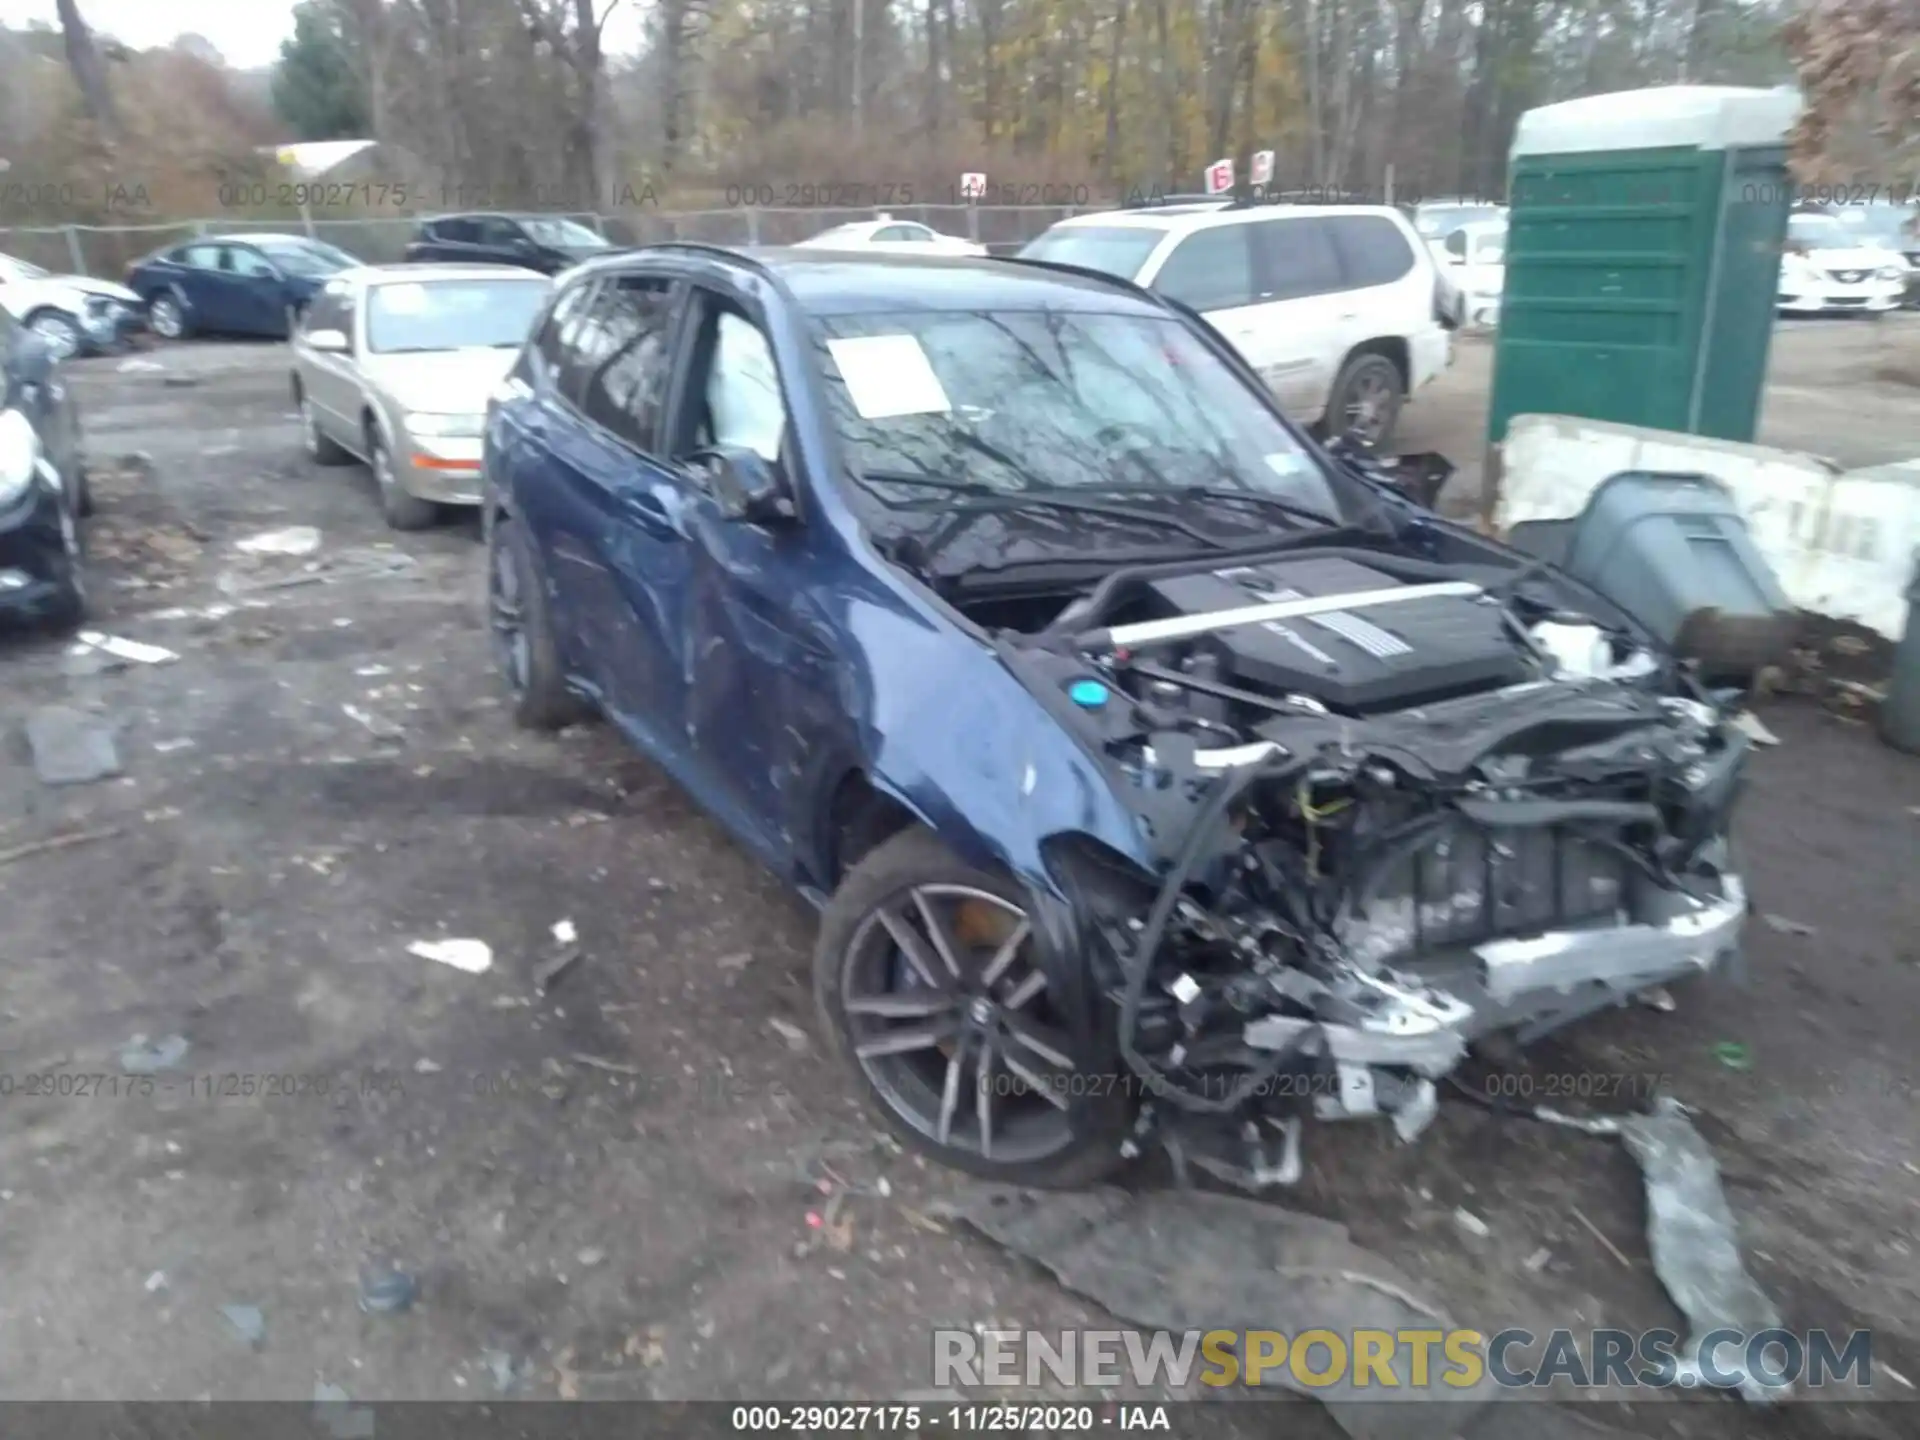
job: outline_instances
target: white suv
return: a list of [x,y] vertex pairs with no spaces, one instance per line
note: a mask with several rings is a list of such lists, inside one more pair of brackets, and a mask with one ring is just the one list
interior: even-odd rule
[[1023,248],[1021,257],[1097,269],[1148,287],[1201,313],[1260,373],[1290,416],[1332,434],[1348,434],[1374,448],[1387,444],[1405,399],[1437,376],[1451,361],[1455,309],[1435,260],[1403,214],[1389,207],[1328,205],[1292,206],[1210,204],[1094,213],[1061,221]]

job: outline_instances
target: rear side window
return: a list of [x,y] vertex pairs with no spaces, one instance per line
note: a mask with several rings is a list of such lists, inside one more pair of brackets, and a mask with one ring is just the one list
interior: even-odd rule
[[520,227],[512,221],[497,217],[488,217],[472,223],[477,227],[479,243],[501,247],[508,246],[523,238],[524,234]]
[[222,252],[225,247],[215,244],[197,244],[188,246],[177,254],[178,263],[188,266],[205,269],[221,269]]
[[1361,288],[1390,284],[1407,276],[1415,266],[1415,254],[1398,226],[1385,217],[1374,215],[1329,216],[1324,222],[1330,229],[1348,287]]
[[660,414],[670,370],[671,322],[675,313],[671,281],[655,277],[623,277],[603,284],[580,328],[582,342],[576,354],[585,377],[578,404],[586,416],[640,451],[652,451],[657,443]]
[[1292,299],[1338,291],[1344,284],[1340,263],[1331,238],[1328,220],[1320,216],[1268,221],[1249,227],[1254,233],[1254,247],[1261,274],[1260,290],[1274,300]]
[[1232,225],[1200,230],[1181,240],[1161,267],[1151,288],[1198,311],[1216,310],[1254,303],[1261,288],[1255,284],[1250,233],[1256,226]]
[[434,223],[431,227],[433,238],[443,241],[457,243],[470,243],[475,240],[477,231],[474,220],[464,218],[444,218]]

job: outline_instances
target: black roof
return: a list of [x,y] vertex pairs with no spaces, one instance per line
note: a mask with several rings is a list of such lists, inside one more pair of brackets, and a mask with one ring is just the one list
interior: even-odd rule
[[592,271],[625,269],[652,254],[678,253],[746,263],[775,277],[806,312],[819,315],[890,312],[908,310],[1055,310],[1165,316],[1165,309],[1126,282],[1097,274],[990,257],[916,256],[893,253],[862,254],[795,247],[730,247],[671,244],[640,247],[586,263]]

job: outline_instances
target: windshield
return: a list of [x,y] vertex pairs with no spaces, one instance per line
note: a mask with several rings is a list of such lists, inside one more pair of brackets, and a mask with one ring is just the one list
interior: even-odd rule
[[315,277],[330,275],[357,265],[358,261],[335,247],[319,242],[256,242],[257,248],[282,270],[295,275]]
[[382,284],[370,287],[366,321],[367,347],[371,353],[403,353],[480,348],[518,347],[525,340],[548,295],[550,286],[543,280],[505,279],[477,279]]
[[1790,218],[1788,230],[1789,243],[1808,250],[1851,248],[1861,243],[1861,237],[1834,217],[1821,215],[1797,215]]
[[1103,227],[1081,226],[1058,226],[1042,234],[1019,251],[1019,257],[1080,266],[1132,281],[1167,233],[1163,228],[1149,226]]
[[1417,231],[1424,238],[1438,238],[1465,224],[1497,214],[1497,207],[1468,205],[1460,206],[1424,207],[1416,210],[1414,219]]
[[10,274],[19,279],[41,279],[48,278],[50,272],[41,267],[10,256],[0,255],[0,277]]
[[902,483],[941,483],[1005,495],[1179,492],[1202,488],[1291,503],[1334,521],[1338,514],[1332,491],[1317,465],[1257,395],[1186,326],[1174,318],[1042,311],[919,311],[823,318],[823,361],[836,428],[856,471],[902,476]]
[[1892,248],[1905,248],[1913,243],[1920,223],[1920,211],[1908,206],[1888,205],[1870,205],[1851,209],[1841,217],[1843,224],[1862,240]]
[[603,237],[578,223],[555,217],[524,217],[519,222],[527,234],[538,244],[568,249],[606,249],[610,246]]

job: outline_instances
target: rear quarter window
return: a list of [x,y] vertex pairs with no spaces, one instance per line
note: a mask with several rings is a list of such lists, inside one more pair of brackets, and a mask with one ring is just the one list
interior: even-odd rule
[[1328,218],[1317,216],[1269,219],[1252,227],[1262,290],[1273,300],[1295,299],[1339,291],[1347,285],[1339,257],[1334,245]]
[[1348,287],[1363,288],[1389,284],[1404,278],[1414,269],[1416,257],[1403,232],[1387,217],[1374,215],[1331,216],[1326,220]]
[[1044,233],[1021,249],[1020,257],[1082,267],[1133,281],[1167,234],[1163,228],[1146,226],[1061,226]]

